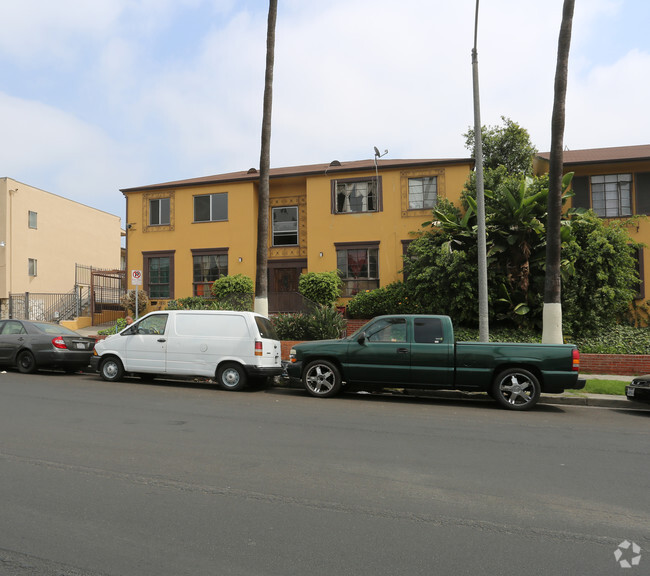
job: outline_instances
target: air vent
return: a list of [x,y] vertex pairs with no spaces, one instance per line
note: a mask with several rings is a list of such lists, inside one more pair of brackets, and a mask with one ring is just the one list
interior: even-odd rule
[[336,166],[341,166],[341,165],[340,161],[336,160],[333,160],[330,164],[331,167]]

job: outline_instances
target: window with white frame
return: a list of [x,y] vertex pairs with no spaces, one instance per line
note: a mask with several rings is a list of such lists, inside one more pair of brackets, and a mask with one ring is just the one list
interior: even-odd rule
[[228,193],[216,193],[212,194],[194,196],[194,222],[224,221],[228,219]]
[[290,207],[274,207],[272,210],[272,246],[283,246],[298,245],[298,206],[292,206]]
[[437,200],[437,176],[430,177],[408,178],[408,201],[410,210],[421,209],[432,209],[436,206]]
[[591,176],[592,206],[597,215],[601,217],[614,217],[629,216],[632,214],[631,203],[631,196],[632,174],[616,174],[612,175],[605,175]]
[[170,198],[165,198],[149,199],[149,226],[166,225],[170,225]]
[[374,212],[381,210],[381,177],[367,179],[363,178],[342,180],[337,180],[333,181],[333,213],[351,213]]
[[342,296],[347,297],[353,296],[359,292],[367,290],[373,290],[379,287],[378,258],[378,249],[377,244],[364,246],[340,245],[336,245],[337,257],[337,267],[344,284]]
[[29,258],[28,261],[28,275],[31,277],[36,277],[37,275],[37,260],[35,259]]
[[37,212],[32,211],[28,211],[28,227],[31,229],[37,229]]

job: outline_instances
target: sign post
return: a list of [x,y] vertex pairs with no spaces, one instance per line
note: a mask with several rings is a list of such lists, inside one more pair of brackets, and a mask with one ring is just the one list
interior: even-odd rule
[[131,280],[132,284],[135,288],[135,319],[137,320],[139,315],[138,294],[139,290],[138,286],[140,286],[143,284],[142,275],[142,270],[131,270]]

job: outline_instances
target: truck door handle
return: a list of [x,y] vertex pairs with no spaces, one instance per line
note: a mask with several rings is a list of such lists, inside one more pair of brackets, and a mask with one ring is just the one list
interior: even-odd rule
[[159,342],[166,342],[166,339],[164,338],[160,338],[156,341]]
[[398,348],[397,351],[398,354],[404,354],[408,353],[408,349],[406,348]]

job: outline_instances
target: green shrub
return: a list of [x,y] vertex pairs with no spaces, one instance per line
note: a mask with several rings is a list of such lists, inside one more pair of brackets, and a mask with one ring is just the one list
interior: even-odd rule
[[420,305],[410,294],[405,284],[401,282],[395,282],[383,287],[370,291],[360,292],[347,304],[347,313],[350,318],[370,318],[381,315],[390,314],[423,313],[423,311]]
[[271,317],[271,321],[281,340],[316,340],[340,338],[346,327],[347,322],[343,316],[333,307],[320,306],[309,313],[281,314]]
[[320,306],[308,315],[308,320],[309,332],[311,339],[317,340],[341,338],[346,327],[347,323],[344,317],[339,313],[337,309],[330,306]]
[[214,309],[226,309],[246,311],[252,311],[254,308],[254,284],[251,278],[241,274],[230,276],[223,276],[215,281],[211,287],[211,292],[215,299]]
[[299,292],[306,298],[318,304],[331,307],[341,294],[342,284],[338,271],[332,271],[330,272],[312,272],[300,275],[299,282]]
[[290,314],[279,314],[271,317],[270,319],[277,333],[280,340],[309,340],[309,336],[308,315],[301,313],[294,313]]
[[127,323],[125,318],[118,318],[114,326],[110,328],[104,329],[98,331],[98,335],[110,335],[115,334],[119,332],[126,327]]
[[215,301],[201,296],[192,296],[190,297],[182,298],[169,301],[167,305],[167,310],[210,310],[215,309]]

